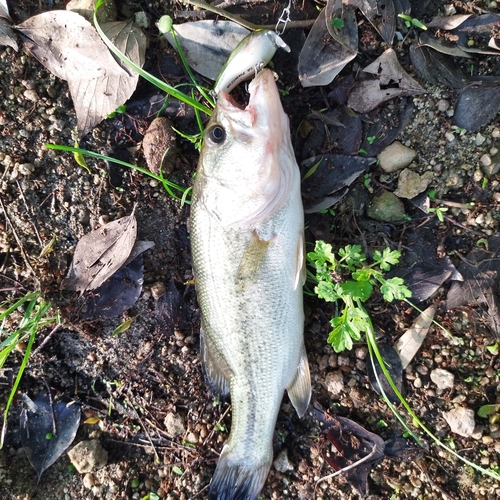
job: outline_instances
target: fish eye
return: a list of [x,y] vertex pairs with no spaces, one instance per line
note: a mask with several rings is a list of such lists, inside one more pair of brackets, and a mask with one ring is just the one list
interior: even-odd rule
[[226,136],[226,133],[224,129],[219,125],[215,125],[209,130],[208,135],[209,139],[215,144],[219,144],[223,142]]

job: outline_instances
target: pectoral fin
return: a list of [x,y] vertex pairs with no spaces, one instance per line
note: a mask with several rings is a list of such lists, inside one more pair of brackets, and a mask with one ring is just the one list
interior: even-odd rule
[[214,393],[224,397],[229,393],[229,383],[223,372],[223,370],[216,361],[210,350],[205,337],[203,323],[200,332],[200,352],[202,360],[203,371],[207,384]]
[[257,232],[254,232],[250,241],[241,259],[239,267],[237,271],[235,280],[239,287],[244,288],[253,283],[254,283],[258,276],[268,250],[269,246],[273,239],[266,240],[261,238]]
[[302,347],[300,359],[294,379],[287,389],[288,395],[300,418],[302,417],[306,411],[311,397],[311,381],[307,357],[305,349],[303,345]]
[[305,243],[304,232],[301,230],[297,244],[296,255],[296,261],[295,276],[294,289],[296,289],[303,286],[306,280],[306,273],[305,250]]

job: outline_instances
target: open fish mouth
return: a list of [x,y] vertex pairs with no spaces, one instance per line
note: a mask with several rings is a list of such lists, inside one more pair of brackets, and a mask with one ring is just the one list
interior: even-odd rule
[[249,100],[246,106],[239,103],[228,93],[224,91],[220,91],[217,101],[217,107],[224,113],[232,114],[236,111],[242,111],[252,113],[266,111],[274,100],[279,98],[279,94],[276,87],[273,73],[268,69],[264,69],[258,73],[249,85]]

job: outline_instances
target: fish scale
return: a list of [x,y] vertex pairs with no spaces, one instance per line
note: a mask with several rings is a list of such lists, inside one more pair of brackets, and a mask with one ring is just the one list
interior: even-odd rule
[[288,119],[283,111],[272,73],[264,69],[250,84],[250,102],[243,110],[223,91],[208,126],[194,185],[191,212],[191,241],[194,273],[202,323],[201,348],[205,371],[210,384],[218,393],[231,393],[232,417],[230,436],[223,449],[210,487],[209,498],[220,500],[255,500],[262,488],[272,462],[272,438],[283,394],[286,389],[300,417],[305,412],[310,398],[310,379],[303,339],[303,320],[302,289],[304,274],[303,210],[300,193],[300,175],[291,147]]

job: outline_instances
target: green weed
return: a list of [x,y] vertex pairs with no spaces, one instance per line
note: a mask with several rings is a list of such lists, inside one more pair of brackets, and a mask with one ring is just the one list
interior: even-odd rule
[[[401,414],[385,393],[375,365],[376,360],[389,385],[406,411],[413,425],[425,433],[437,445],[459,460],[483,474],[500,481],[500,476],[495,470],[485,469],[463,457],[433,434],[431,430],[422,422],[399,391],[393,381],[378,347],[374,328],[370,317],[363,304],[371,295],[375,286],[379,287],[380,292],[386,301],[403,300],[422,312],[407,300],[411,293],[400,278],[386,279],[383,273],[399,262],[400,252],[386,248],[382,252],[375,251],[372,264],[366,264],[367,260],[359,245],[349,245],[338,251],[338,257],[333,253],[332,246],[322,241],[317,241],[314,251],[307,254],[308,261],[315,267],[317,284],[315,291],[318,296],[329,302],[341,301],[344,308],[339,316],[331,320],[332,328],[328,340],[336,352],[352,348],[353,340],[360,340],[363,332],[367,343],[374,374],[385,402],[406,431],[406,435],[412,436],[417,443],[421,444],[420,440]],[[345,274],[350,274],[351,280],[344,280]]]
[[[4,410],[3,426],[0,441],[0,449],[3,445],[7,426],[7,419],[9,410],[18,388],[21,379],[28,362],[36,335],[41,328],[50,324],[61,323],[58,313],[54,316],[49,316],[51,304],[42,299],[39,292],[32,292],[19,299],[13,299],[0,304],[1,311],[0,318],[1,323],[0,330],[0,369],[2,369],[13,350],[17,347],[24,349],[24,355]],[[18,311],[23,314],[15,327],[7,327],[8,323],[15,322],[15,315]]]

